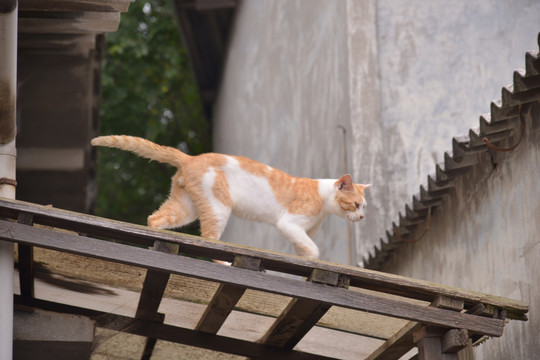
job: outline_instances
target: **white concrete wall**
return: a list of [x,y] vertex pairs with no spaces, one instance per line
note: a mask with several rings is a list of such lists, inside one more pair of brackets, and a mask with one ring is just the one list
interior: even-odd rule
[[487,153],[481,155],[482,165],[460,178],[449,198],[432,216],[431,228],[420,242],[402,247],[392,255],[391,260],[383,267],[384,271],[515,299],[530,304],[529,322],[512,321],[506,326],[502,338],[491,339],[479,347],[474,348],[475,359],[536,359],[540,353],[538,334],[540,327],[540,289],[539,285],[540,263],[540,200],[540,104],[536,103],[534,131],[529,118],[527,135],[512,153],[496,155],[496,169]]
[[[479,114],[489,111],[489,101],[499,98],[501,86],[511,83],[513,69],[524,66],[524,52],[535,47],[540,15],[540,2],[523,0],[509,1],[484,0],[473,2],[462,0],[449,2],[439,1],[346,0],[340,1],[308,0],[245,0],[240,3],[214,119],[214,150],[220,152],[245,155],[299,176],[336,178],[350,171],[355,181],[374,183],[367,196],[368,206],[366,219],[353,227],[357,262],[365,256],[398,218],[398,213],[443,158],[443,152],[451,149],[451,137],[467,132],[470,127],[477,126]],[[292,247],[274,230],[262,225],[233,220],[222,239],[279,251],[292,252]],[[326,221],[316,241],[321,247],[323,259],[348,263],[345,223],[340,218]],[[347,166],[343,166],[342,133],[334,129],[338,124],[347,129]]]

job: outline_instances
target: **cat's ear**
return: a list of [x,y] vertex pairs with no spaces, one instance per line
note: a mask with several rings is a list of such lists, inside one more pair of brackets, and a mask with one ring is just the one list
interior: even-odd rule
[[347,174],[343,176],[338,180],[337,180],[335,184],[338,190],[351,191],[354,189],[351,175]]
[[373,185],[371,184],[358,184],[361,188],[362,186],[363,191],[364,190],[371,187]]

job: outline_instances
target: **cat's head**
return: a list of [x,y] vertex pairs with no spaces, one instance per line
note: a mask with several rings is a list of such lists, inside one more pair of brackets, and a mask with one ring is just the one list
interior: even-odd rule
[[365,208],[367,204],[364,195],[364,190],[370,187],[372,184],[354,184],[351,176],[347,174],[343,176],[334,183],[335,189],[336,189],[334,199],[339,208],[337,214],[345,218],[349,221],[354,222],[359,221],[365,217]]

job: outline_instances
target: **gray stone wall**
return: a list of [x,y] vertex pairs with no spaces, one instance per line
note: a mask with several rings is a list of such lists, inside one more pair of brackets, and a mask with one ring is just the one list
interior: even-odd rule
[[537,102],[534,111],[534,126],[529,116],[526,136],[512,153],[495,153],[493,162],[488,153],[480,154],[481,164],[459,179],[450,197],[432,215],[430,230],[418,243],[401,246],[381,270],[398,274],[520,300],[530,304],[529,322],[512,321],[507,325],[501,338],[491,339],[473,350],[477,359],[535,359],[540,352],[540,344],[537,338],[540,327],[540,318],[536,315],[540,309],[540,289],[537,284],[540,271],[540,221],[540,185],[540,107]]

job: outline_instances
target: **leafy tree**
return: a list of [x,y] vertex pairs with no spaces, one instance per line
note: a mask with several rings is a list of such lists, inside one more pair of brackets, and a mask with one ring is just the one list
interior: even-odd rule
[[[108,35],[102,73],[102,95],[100,115],[100,134],[125,134],[143,137],[160,144],[176,147],[186,152],[194,154],[208,151],[210,146],[209,128],[204,116],[194,76],[190,68],[186,51],[182,44],[171,0],[138,0],[130,3],[129,12],[122,15],[119,30]],[[146,217],[162,203],[168,195],[171,177],[175,169],[169,166],[142,159],[131,153],[113,149],[99,149],[97,178],[98,190],[95,213],[102,216],[146,225]]]

